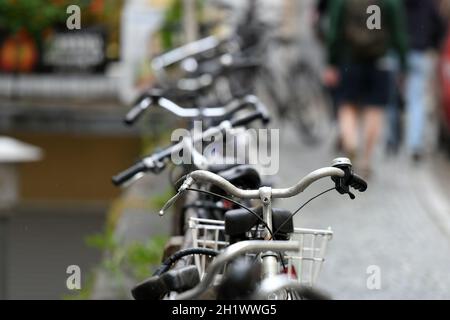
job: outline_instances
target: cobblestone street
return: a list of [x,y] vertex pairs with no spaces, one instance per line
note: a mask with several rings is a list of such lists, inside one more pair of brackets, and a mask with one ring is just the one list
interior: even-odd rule
[[[369,183],[369,189],[365,194],[357,194],[356,200],[352,201],[346,196],[342,196],[336,193],[329,193],[309,204],[295,219],[296,226],[318,228],[326,228],[330,225],[335,233],[329,246],[326,258],[317,286],[328,293],[335,299],[450,299],[450,208],[449,204],[450,194],[449,182],[450,162],[442,154],[432,157],[420,165],[413,165],[408,157],[401,155],[390,158],[379,152],[373,176]],[[281,159],[279,179],[276,184],[281,187],[291,185],[310,171],[329,164],[336,155],[332,147],[333,139],[316,150],[303,146],[293,129],[282,126],[280,151]],[[277,205],[294,210],[312,196],[329,187],[331,181],[325,180],[310,188],[304,195],[278,203]],[[369,290],[366,284],[368,276],[367,268],[373,265],[381,269],[381,290]]]

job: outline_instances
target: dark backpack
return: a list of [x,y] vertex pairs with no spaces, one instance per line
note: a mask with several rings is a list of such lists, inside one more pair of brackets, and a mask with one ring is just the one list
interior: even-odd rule
[[[390,43],[389,31],[390,27],[385,20],[384,7],[384,0],[345,0],[345,4],[343,20],[344,28],[344,37],[352,55],[355,58],[363,60],[371,60],[379,58],[387,53]],[[371,15],[367,13],[367,8],[372,5],[378,5],[381,9],[381,29],[369,29],[367,26],[367,22]]]

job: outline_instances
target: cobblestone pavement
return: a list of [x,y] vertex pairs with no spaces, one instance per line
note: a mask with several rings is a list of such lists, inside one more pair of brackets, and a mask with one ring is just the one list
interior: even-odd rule
[[[413,165],[406,156],[401,155],[395,158],[388,158],[380,153],[376,158],[376,168],[366,193],[357,195],[357,199],[353,201],[336,193],[329,193],[308,206],[295,219],[296,226],[318,228],[326,228],[330,225],[335,233],[329,246],[325,263],[317,285],[336,299],[450,299],[450,291],[450,161],[443,156],[435,156],[419,166]],[[332,139],[316,150],[303,146],[293,130],[284,126],[281,133],[279,186],[291,185],[310,171],[330,164],[331,160],[338,155],[333,152]],[[295,209],[310,197],[332,185],[328,179],[319,183],[303,195],[277,203],[279,207]],[[379,266],[381,273],[381,290],[369,290],[366,283],[369,276],[367,269],[371,265]]]

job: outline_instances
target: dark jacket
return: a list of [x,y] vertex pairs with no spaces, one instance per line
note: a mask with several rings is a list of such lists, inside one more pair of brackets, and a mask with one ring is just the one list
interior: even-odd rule
[[[328,52],[328,57],[330,65],[340,65],[349,55],[345,38],[343,36],[343,30],[345,26],[345,20],[344,15],[346,0],[332,0],[329,4],[330,26],[327,38]],[[390,47],[398,54],[402,69],[406,69],[407,36],[406,29],[405,13],[402,0],[384,0],[384,6],[388,20],[386,24],[390,29],[391,40]]]
[[445,35],[445,25],[442,17],[439,13],[435,0],[404,0],[405,7],[406,11],[408,32],[408,39],[409,47],[414,50],[422,50],[435,49],[439,47]]

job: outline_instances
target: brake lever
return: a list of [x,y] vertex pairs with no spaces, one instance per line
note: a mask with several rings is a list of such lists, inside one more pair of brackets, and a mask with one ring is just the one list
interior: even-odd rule
[[343,195],[347,193],[352,201],[357,197],[350,190],[351,180],[353,176],[352,164],[350,160],[346,158],[339,158],[334,160],[333,167],[341,169],[344,173],[344,177],[332,177],[332,181],[335,183],[335,187],[338,192]]
[[353,200],[357,197],[350,191],[347,192],[347,193],[349,196],[351,200]]
[[357,197],[350,191],[350,186],[346,184],[346,179],[345,175],[343,178],[339,177],[332,177],[332,179],[335,183],[335,187],[338,192],[343,195],[346,194],[348,194],[351,200],[353,200]]
[[166,202],[162,209],[159,211],[159,215],[162,216],[165,214],[165,213],[178,199],[186,190],[187,189],[194,183],[194,179],[192,179],[189,175],[179,189],[177,193],[170,199]]
[[162,172],[165,169],[166,165],[164,162],[158,160],[154,160],[154,165],[152,169],[152,171],[154,174],[158,174]]

